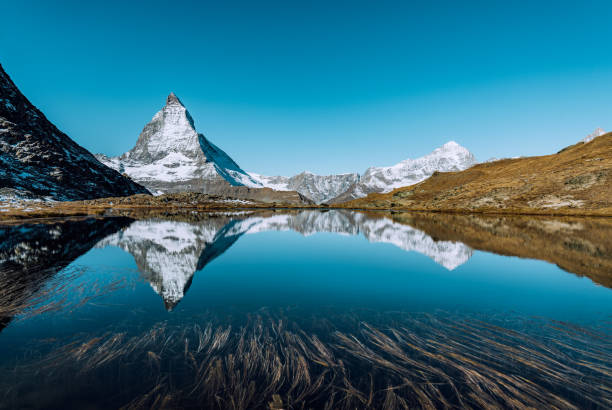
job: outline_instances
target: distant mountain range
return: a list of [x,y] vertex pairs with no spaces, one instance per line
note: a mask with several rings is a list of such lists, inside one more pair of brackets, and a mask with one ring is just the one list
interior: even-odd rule
[[99,162],[91,153],[77,144],[50,122],[19,90],[0,65],[0,198],[8,196],[27,197],[40,197],[56,200],[74,200],[148,193],[146,189]]
[[341,205],[353,208],[387,208],[418,210],[459,212],[516,213],[528,214],[539,213],[555,213],[589,215],[612,215],[612,134],[599,129],[581,141],[552,155],[505,159],[478,164],[463,171],[436,174],[421,183],[399,188],[387,193],[371,194],[366,197],[346,202]]
[[393,166],[385,167],[374,167],[368,168],[360,179],[347,190],[331,200],[330,203],[339,203],[366,196],[371,193],[389,192],[396,188],[412,185],[427,179],[435,172],[447,172],[464,170],[478,163],[473,154],[465,148],[453,141],[451,141],[427,155],[416,159],[407,159]]
[[101,162],[118,171],[124,173],[156,194],[188,191],[241,196],[241,191],[230,187],[269,188],[275,191],[295,191],[316,203],[334,203],[362,197],[373,192],[387,192],[397,187],[417,183],[432,175],[436,171],[453,171],[465,169],[477,163],[474,156],[466,149],[451,141],[427,156],[413,160],[408,159],[390,167],[371,167],[361,177],[356,173],[337,174],[324,176],[306,172],[291,177],[279,176],[266,176],[252,172],[245,172],[231,157],[201,134],[197,132],[191,115],[175,94],[171,93],[166,100],[166,104],[145,127],[131,150],[117,157],[108,157],[103,154],[95,155]]
[[[407,159],[393,166],[368,168],[363,174],[349,173],[323,176],[305,172],[290,177],[280,176],[266,176],[253,172],[246,172],[225,152],[196,130],[193,119],[178,97],[173,92],[167,97],[165,105],[144,128],[132,149],[118,157],[109,157],[103,154],[92,155],[59,130],[24,97],[0,65],[0,200],[11,198],[33,198],[66,201],[151,193],[156,194],[184,192],[197,192],[270,203],[301,205],[316,203],[337,204],[355,200],[374,193],[384,194],[420,183],[438,172],[449,173],[472,169],[477,162],[473,154],[452,140],[427,155],[416,159]],[[581,142],[589,143],[606,134],[602,129],[598,129]],[[497,197],[491,197],[491,204],[500,205]],[[473,175],[483,179],[482,175],[474,170]],[[407,201],[390,201],[398,204]],[[598,174],[596,182],[603,178]],[[480,164],[479,170],[487,166]]]
[[292,177],[278,176],[266,176],[254,173],[249,174],[264,186],[280,191],[287,191],[294,190],[309,198],[316,203],[319,204],[326,202],[334,198],[341,193],[349,189],[353,185],[359,181],[359,175],[355,173],[339,174],[323,176],[305,171]]

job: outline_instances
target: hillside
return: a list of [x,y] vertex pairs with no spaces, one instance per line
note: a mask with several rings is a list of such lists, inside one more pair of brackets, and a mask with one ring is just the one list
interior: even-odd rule
[[460,172],[435,173],[428,179],[418,184],[397,189],[385,194],[371,194],[364,198],[346,202],[334,206],[347,208],[427,210],[432,211],[551,214],[612,215],[612,132],[597,137],[588,142],[580,142],[552,155],[502,160],[479,164]]
[[0,65],[0,198],[17,197],[42,197],[55,200],[78,200],[149,193],[146,189],[98,161],[95,157],[52,124],[19,90]]

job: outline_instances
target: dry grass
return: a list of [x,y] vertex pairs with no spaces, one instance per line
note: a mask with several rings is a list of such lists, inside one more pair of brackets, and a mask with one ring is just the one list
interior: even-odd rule
[[[612,404],[612,360],[609,334],[558,323],[507,317],[505,322],[493,324],[476,319],[456,318],[449,314],[421,315],[399,313],[369,316],[356,313],[292,322],[283,313],[264,310],[251,315],[242,324],[234,324],[210,314],[183,325],[160,322],[137,334],[111,330],[99,336],[82,335],[70,343],[55,345],[49,354],[33,360],[20,360],[1,383],[5,407],[24,403],[25,396],[41,407],[57,405],[79,390],[103,407],[140,408],[211,408],[234,409],[259,408],[389,408],[610,408]],[[36,385],[36,396],[26,391]],[[45,396],[45,390],[53,390],[53,395]]]
[[195,193],[181,193],[157,196],[143,195],[135,195],[127,197],[106,198],[82,201],[58,202],[36,202],[0,203],[0,220],[4,223],[27,219],[81,216],[124,216],[139,218],[179,215],[198,212],[208,212],[273,209],[317,209],[317,205],[298,205],[287,203],[267,203],[250,200],[243,202],[231,202],[231,199],[219,196]]
[[580,215],[612,215],[612,133],[608,133],[587,144],[579,143],[553,155],[503,160],[480,164],[460,172],[436,173],[427,180],[415,185],[398,189],[386,194],[371,194],[363,198],[336,205],[335,207],[352,208],[422,210],[445,212]]

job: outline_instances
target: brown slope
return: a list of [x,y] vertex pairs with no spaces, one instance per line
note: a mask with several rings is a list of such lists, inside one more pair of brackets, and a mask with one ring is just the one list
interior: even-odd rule
[[588,143],[579,143],[552,155],[514,159],[508,159],[479,164],[461,172],[436,173],[428,179],[416,185],[397,189],[387,194],[371,194],[366,197],[341,204],[336,206],[350,208],[387,208],[417,210],[465,212],[575,214],[612,215],[612,132],[599,137]]

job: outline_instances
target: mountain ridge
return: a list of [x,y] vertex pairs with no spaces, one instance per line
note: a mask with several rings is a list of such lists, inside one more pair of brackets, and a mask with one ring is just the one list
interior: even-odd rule
[[377,193],[336,206],[351,208],[389,208],[411,210],[429,210],[443,212],[478,212],[499,213],[608,215],[612,213],[612,173],[612,133],[607,133],[577,143],[551,155],[506,159],[478,164],[463,171],[436,173],[426,180],[415,185],[399,188],[387,193]]
[[39,197],[55,200],[80,200],[114,196],[125,196],[142,193],[149,193],[146,189],[101,163],[88,151],[76,143],[47,119],[20,91],[0,64],[0,188],[14,195],[33,198]]
[[385,193],[399,187],[413,185],[426,179],[435,172],[457,171],[469,168],[477,163],[476,159],[471,152],[454,141],[450,141],[426,155],[415,159],[406,159],[392,166],[382,167],[369,167],[355,184],[344,192],[328,202],[330,204],[336,204],[367,196],[371,193]]

